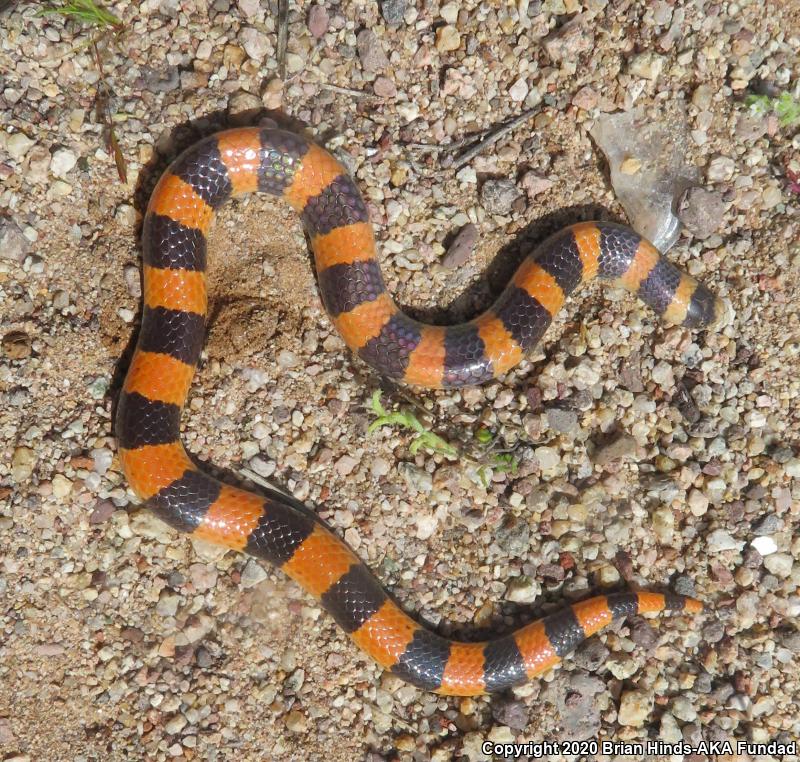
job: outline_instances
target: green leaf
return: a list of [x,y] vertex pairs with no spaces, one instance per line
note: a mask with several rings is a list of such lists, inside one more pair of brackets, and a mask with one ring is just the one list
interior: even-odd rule
[[77,20],[88,25],[102,28],[107,27],[121,28],[124,23],[116,16],[97,4],[92,0],[69,0],[62,7],[51,6],[40,10],[36,15],[59,15]]
[[800,102],[796,101],[789,92],[784,92],[777,100],[775,104],[775,111],[780,123],[784,127],[788,127],[800,121]]
[[372,433],[377,429],[383,426],[392,426],[399,425],[403,427],[408,428],[405,414],[398,412],[393,413],[388,413],[377,418],[368,428],[368,433]]
[[767,95],[748,95],[745,99],[746,104],[755,115],[764,116],[774,111],[782,127],[790,127],[800,122],[800,103],[790,92],[784,92],[774,98]]
[[458,451],[441,437],[433,432],[429,431],[424,431],[417,436],[410,448],[413,454],[422,446],[440,454],[455,458],[458,456]]
[[372,433],[379,428],[385,426],[397,426],[411,430],[416,433],[409,447],[411,453],[415,454],[423,447],[440,454],[454,458],[458,458],[458,451],[441,437],[433,432],[425,428],[413,413],[403,411],[387,412],[381,403],[381,391],[375,391],[371,399],[371,407],[377,418],[368,426],[368,433]]
[[511,473],[512,475],[517,473],[519,465],[519,460],[510,453],[504,453],[495,455],[493,465],[494,469],[502,473]]
[[381,403],[381,399],[382,393],[378,388],[373,394],[371,400],[371,406],[374,413],[378,416],[382,416],[386,415],[386,411],[383,407]]
[[494,439],[494,435],[489,430],[485,428],[481,428],[476,431],[474,436],[477,441],[481,444],[485,445],[490,443]]
[[746,96],[745,103],[757,116],[765,116],[771,109],[771,100],[769,96],[763,95],[751,95]]

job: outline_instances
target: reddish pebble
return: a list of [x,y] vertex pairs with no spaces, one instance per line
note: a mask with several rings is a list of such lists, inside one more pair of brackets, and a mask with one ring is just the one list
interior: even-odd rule
[[450,245],[442,261],[442,265],[448,269],[455,269],[463,266],[471,256],[478,239],[478,229],[473,223],[468,223],[460,229]]
[[308,28],[314,38],[318,39],[324,36],[328,29],[330,17],[325,7],[321,5],[315,5],[310,9],[308,17]]
[[124,640],[134,643],[141,643],[144,639],[144,632],[138,628],[128,626],[130,627],[124,627],[120,632],[120,637]]
[[724,585],[727,585],[733,582],[733,575],[729,570],[720,564],[713,564],[711,567],[711,574],[714,580]]
[[116,509],[115,505],[109,500],[99,500],[95,505],[89,519],[89,524],[100,524],[106,522],[112,515]]
[[528,171],[523,177],[521,183],[523,188],[530,197],[534,197],[548,190],[553,186],[553,182],[547,178],[533,171]]
[[543,395],[542,390],[535,386],[531,386],[526,389],[526,397],[530,410],[534,411],[538,410],[542,403]]
[[385,77],[377,77],[373,85],[373,89],[376,95],[387,98],[394,97],[396,94],[396,87],[393,81]]
[[371,29],[363,29],[357,36],[356,43],[360,60],[365,71],[370,72],[377,73],[385,69],[389,64],[380,39]]
[[592,109],[597,105],[598,99],[597,93],[589,87],[583,87],[573,96],[572,103],[579,108],[587,111]]

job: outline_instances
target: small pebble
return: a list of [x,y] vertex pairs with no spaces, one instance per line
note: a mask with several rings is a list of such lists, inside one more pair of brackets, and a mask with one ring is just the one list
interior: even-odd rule
[[380,39],[377,36],[374,31],[368,29],[364,29],[357,35],[357,45],[359,57],[365,71],[370,72],[382,72],[389,64]]
[[181,598],[177,593],[171,592],[163,592],[160,597],[155,609],[159,615],[165,617],[170,617],[175,615],[180,604]]
[[764,565],[766,569],[780,579],[787,578],[791,575],[794,564],[794,559],[790,553],[775,552],[766,556],[764,560]]
[[627,434],[620,434],[610,441],[595,449],[591,460],[597,465],[603,466],[616,460],[636,454],[636,440],[631,436]]
[[674,387],[675,383],[673,369],[670,364],[664,361],[659,361],[652,370],[652,377],[653,381],[666,390]]
[[702,111],[707,110],[711,105],[715,90],[711,85],[705,84],[700,84],[694,91],[692,97],[692,104]]
[[258,112],[262,107],[262,100],[255,94],[243,90],[235,93],[230,97],[228,104],[228,113],[232,116],[237,116],[249,114],[251,112]]
[[377,96],[385,98],[391,98],[395,96],[397,91],[394,82],[390,79],[383,76],[378,76],[373,83],[373,90]]
[[65,498],[72,492],[73,486],[73,482],[61,474],[56,474],[51,482],[52,486],[53,494],[56,498]]
[[550,58],[555,62],[574,60],[580,53],[590,50],[594,41],[594,36],[589,27],[580,16],[576,16],[547,36],[542,42],[544,48]]
[[719,529],[712,531],[707,540],[707,545],[709,553],[719,553],[734,550],[741,550],[745,543],[742,541],[734,539],[730,533],[725,530]]
[[66,148],[62,148],[55,151],[52,155],[50,166],[50,171],[58,177],[65,177],[75,166],[77,162],[77,158],[73,152]]
[[642,727],[652,711],[654,703],[654,698],[652,693],[642,690],[630,690],[622,692],[618,716],[618,720],[621,725],[632,727]]
[[781,203],[782,199],[782,195],[780,190],[777,186],[771,185],[762,192],[762,208],[766,210],[771,209]]
[[450,245],[442,261],[442,265],[446,268],[451,270],[462,267],[469,259],[472,254],[478,238],[478,229],[474,224],[469,223],[460,229]]
[[311,7],[308,16],[308,28],[314,38],[321,39],[329,29],[330,17],[328,12],[324,5],[315,5]]
[[488,212],[494,214],[505,215],[510,213],[513,204],[520,194],[519,190],[514,182],[508,179],[503,178],[499,179],[490,179],[485,181],[481,189],[481,202]]
[[697,712],[689,699],[682,696],[677,696],[672,703],[672,714],[678,719],[684,722],[693,722],[697,717]]
[[692,514],[699,517],[705,515],[708,510],[709,504],[710,502],[707,496],[699,490],[694,489],[689,493],[688,500],[688,504]]
[[31,338],[25,331],[10,331],[2,337],[1,344],[4,356],[12,360],[21,360],[30,356],[31,352]]
[[664,67],[666,59],[665,57],[648,51],[636,55],[631,59],[629,67],[630,72],[635,76],[654,81],[658,79]]
[[389,473],[391,469],[391,465],[385,458],[377,457],[372,460],[370,467],[370,471],[373,477],[379,478]]
[[99,500],[95,505],[89,517],[89,524],[100,524],[108,521],[116,510],[116,508],[111,500]]
[[300,734],[305,733],[308,727],[308,721],[306,717],[301,711],[293,710],[286,715],[285,723],[287,728],[294,733]]
[[586,111],[590,111],[596,107],[598,103],[598,95],[596,91],[589,87],[583,87],[573,96],[572,101],[573,105]]
[[0,259],[3,259],[19,263],[23,261],[31,249],[31,244],[23,233],[21,228],[13,221],[5,217],[0,217]]
[[671,744],[676,744],[682,741],[683,737],[674,716],[670,712],[666,712],[661,717],[659,733],[660,739]]
[[543,474],[551,473],[557,470],[561,462],[558,453],[553,447],[541,446],[534,449],[534,455],[539,464]]
[[578,417],[576,411],[554,407],[547,410],[547,418],[549,427],[553,430],[559,433],[569,433],[574,431],[578,425]]
[[461,38],[457,29],[450,25],[446,25],[437,29],[435,39],[435,46],[439,52],[444,53],[457,50],[461,44]]
[[24,446],[16,448],[13,454],[11,464],[11,471],[12,477],[18,485],[30,478],[37,463],[37,458],[33,449]]
[[251,588],[256,586],[267,578],[267,573],[263,566],[253,559],[249,559],[242,570],[240,582],[241,586],[245,588]]
[[765,515],[756,521],[753,526],[753,532],[758,536],[770,535],[778,531],[781,527],[782,523],[780,518],[774,514],[770,513]]
[[412,493],[430,493],[433,488],[433,482],[432,475],[427,471],[408,463],[400,464],[399,469]]
[[539,585],[531,579],[525,576],[521,576],[514,578],[508,583],[505,596],[507,600],[519,603],[533,603],[539,595],[540,589]]
[[620,173],[627,175],[633,175],[639,172],[642,166],[642,163],[640,159],[633,157],[628,157],[623,160],[620,165]]
[[396,26],[400,24],[404,21],[404,17],[407,5],[407,0],[380,0],[380,6],[381,14],[389,26]]
[[278,364],[281,368],[288,369],[296,367],[299,363],[297,356],[293,351],[283,349],[279,351],[276,359]]
[[524,78],[518,78],[509,89],[509,95],[512,101],[521,102],[525,100],[529,91],[528,84]]
[[711,160],[708,166],[707,173],[707,177],[710,182],[718,182],[731,179],[735,170],[735,164],[733,160],[727,157],[719,156]]
[[751,542],[751,546],[763,557],[770,555],[776,552],[778,548],[777,544],[773,538],[769,536],[758,536]]
[[522,187],[531,199],[549,190],[553,187],[553,182],[547,178],[535,172],[529,171],[524,174],[521,183]]
[[6,149],[13,160],[21,160],[36,142],[29,138],[24,133],[18,132],[11,135],[6,142]]
[[254,27],[246,27],[240,31],[239,40],[247,55],[256,62],[260,62],[264,59],[271,48],[268,36]]
[[698,239],[705,240],[722,228],[725,205],[721,193],[700,188],[692,188],[685,195],[679,209],[678,215],[685,228]]
[[359,464],[359,460],[348,455],[344,455],[335,463],[335,469],[340,476],[349,476]]

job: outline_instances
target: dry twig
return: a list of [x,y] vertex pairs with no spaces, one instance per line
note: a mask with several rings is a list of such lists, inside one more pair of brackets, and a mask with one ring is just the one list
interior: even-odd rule
[[109,104],[111,90],[106,81],[105,74],[97,44],[97,40],[93,38],[92,43],[93,55],[100,74],[96,99],[96,109],[99,121],[103,122],[106,128],[108,152],[113,156],[120,181],[127,185],[127,166],[116,136]]
[[338,86],[333,84],[321,83],[319,88],[321,89],[343,94],[349,95],[356,98],[366,98],[375,97],[373,94],[360,90]]
[[106,128],[106,139],[108,152],[113,156],[121,183],[127,183],[126,163],[115,134],[110,105],[112,90],[106,78],[98,43],[111,32],[111,39],[117,39],[124,30],[123,22],[117,17],[93,0],[67,0],[60,6],[48,6],[41,9],[37,15],[59,15],[100,30],[86,43],[91,47],[93,58],[99,74],[95,103],[97,118]]
[[455,159],[453,167],[457,169],[464,166],[487,148],[496,143],[515,129],[535,115],[540,110],[537,108],[533,108],[524,112],[509,122],[486,134],[479,139],[476,143]]
[[445,152],[450,153],[458,150],[470,143],[483,138],[488,130],[483,130],[481,132],[470,134],[448,144],[435,144],[415,142],[409,142],[404,144],[405,147],[431,152]]
[[539,108],[533,108],[524,112],[504,125],[490,127],[478,133],[468,135],[448,144],[435,144],[411,142],[405,144],[405,147],[422,151],[452,153],[460,150],[466,146],[470,147],[459,156],[452,163],[453,168],[457,169],[461,168],[486,149],[496,143],[519,126],[528,120],[538,112]]
[[278,0],[278,9],[277,20],[278,24],[277,43],[277,56],[279,77],[284,81],[286,77],[286,57],[288,41],[288,0]]

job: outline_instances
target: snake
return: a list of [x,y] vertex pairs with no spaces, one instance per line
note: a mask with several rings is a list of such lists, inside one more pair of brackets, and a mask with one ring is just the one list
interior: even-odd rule
[[177,530],[255,556],[279,568],[319,602],[359,648],[383,668],[423,690],[449,695],[472,696],[502,691],[529,681],[562,661],[579,643],[616,620],[650,612],[698,614],[704,607],[698,599],[671,592],[612,592],[568,605],[503,636],[479,642],[447,639],[407,614],[349,546],[307,507],[279,493],[263,494],[226,483],[209,475],[186,453],[180,438],[181,415],[204,343],[207,308],[207,235],[217,209],[230,198],[258,191],[283,198],[300,217],[314,257],[319,292],[327,314],[349,349],[382,377],[423,389],[449,389],[479,384],[504,375],[530,353],[570,294],[596,277],[633,292],[669,324],[713,330],[722,320],[723,304],[709,289],[665,259],[652,244],[625,225],[602,221],[576,223],[550,236],[526,257],[491,308],[467,322],[444,326],[421,323],[400,310],[386,289],[377,257],[374,233],[365,201],[347,170],[329,151],[300,134],[264,126],[227,129],[199,140],[178,156],[161,176],[149,200],[142,227],[143,306],[139,334],[118,401],[115,428],[121,466],[132,492],[155,514]]

